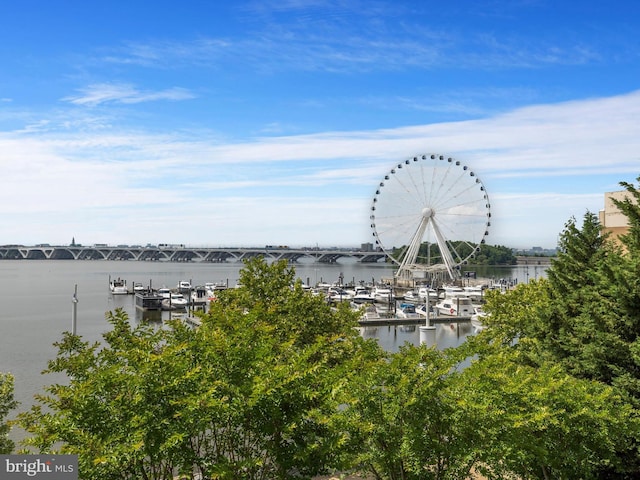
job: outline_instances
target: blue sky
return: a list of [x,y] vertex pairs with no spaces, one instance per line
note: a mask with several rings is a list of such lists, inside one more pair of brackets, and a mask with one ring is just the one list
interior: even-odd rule
[[619,181],[635,182],[640,173],[640,2],[631,1],[386,1],[366,0],[154,1],[26,1],[0,2],[0,142],[2,243],[100,243],[118,244],[175,243],[206,246],[258,246],[267,244],[356,246],[372,240],[368,211],[378,183],[395,164],[420,153],[451,155],[473,169],[485,186],[491,201],[492,224],[487,244],[553,248],[566,220],[603,209],[605,192],[619,190]]

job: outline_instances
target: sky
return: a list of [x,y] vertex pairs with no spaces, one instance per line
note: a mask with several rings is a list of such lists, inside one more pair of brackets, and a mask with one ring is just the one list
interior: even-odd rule
[[419,1],[340,0],[128,1],[114,0],[0,0],[0,220],[0,244],[117,244],[177,243],[193,246],[354,246],[373,241],[369,215],[377,185],[394,165],[418,154],[443,154],[467,164],[481,180],[490,199],[491,225],[486,243],[517,248],[554,248],[566,222],[603,209],[605,192],[621,190],[620,181],[637,184],[640,167],[640,1],[499,0]]

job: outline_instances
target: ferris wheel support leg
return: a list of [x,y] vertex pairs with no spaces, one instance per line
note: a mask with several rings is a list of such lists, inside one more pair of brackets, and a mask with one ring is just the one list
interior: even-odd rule
[[407,251],[398,269],[396,277],[410,279],[411,275],[411,266],[415,264],[417,258],[424,234],[429,223],[430,217],[422,218],[422,219],[417,229],[412,238]]
[[439,248],[447,270],[450,276],[451,280],[455,280],[457,277],[457,271],[454,270],[455,263],[451,254],[447,246],[446,241],[443,236],[438,227],[437,223],[433,219],[433,227],[437,243]]

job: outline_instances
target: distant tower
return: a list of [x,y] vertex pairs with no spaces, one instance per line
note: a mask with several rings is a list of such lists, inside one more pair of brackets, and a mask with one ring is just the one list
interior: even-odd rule
[[72,238],[71,246],[73,246],[71,247],[76,246],[75,239],[75,237],[72,237]]

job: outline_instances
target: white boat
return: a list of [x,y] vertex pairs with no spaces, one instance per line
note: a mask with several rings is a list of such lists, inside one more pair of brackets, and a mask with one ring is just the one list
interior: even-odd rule
[[381,318],[380,314],[374,304],[368,304],[364,307],[361,306],[357,308],[362,309],[362,315],[361,320],[380,320]]
[[418,302],[420,299],[417,291],[411,290],[404,292],[404,294],[403,299],[412,302]]
[[391,303],[394,299],[392,288],[388,286],[374,286],[371,292],[374,297],[375,301],[381,303]]
[[210,291],[204,286],[196,286],[191,290],[190,295],[190,300],[193,305],[201,305],[199,306],[205,305],[209,302],[210,294],[209,296]]
[[169,298],[171,294],[171,290],[170,289],[166,287],[162,287],[157,290],[158,295],[162,296],[164,298]]
[[186,309],[188,305],[188,300],[180,293],[175,293],[171,292],[168,297],[164,297],[162,301],[162,308],[165,310],[171,310]]
[[[427,316],[427,308],[426,304],[418,304],[415,308],[416,313],[420,316],[426,318]],[[428,312],[429,318],[432,318],[436,316],[432,305],[429,306],[429,310]]]
[[428,298],[430,302],[434,302],[437,300],[438,296],[438,292],[434,289],[430,287],[420,287],[418,290],[418,295],[421,300],[425,300]]
[[463,288],[461,287],[450,285],[446,285],[442,287],[442,291],[438,296],[439,299],[453,298],[458,297],[462,297],[467,296]]
[[353,295],[348,292],[344,289],[339,287],[330,287],[327,291],[326,297],[328,302],[332,303],[346,301],[350,301],[353,299]]
[[396,311],[396,316],[399,318],[409,319],[420,318],[421,314],[417,312],[415,304],[409,303],[401,303]]
[[474,306],[474,312],[471,316],[471,323],[476,331],[482,331],[485,327],[484,322],[484,318],[486,318],[487,314],[482,308],[481,306]]
[[358,303],[372,303],[376,301],[375,297],[372,292],[367,288],[362,286],[358,286],[354,288],[353,298],[353,302]]
[[466,296],[470,297],[474,302],[481,302],[483,298],[484,294],[484,289],[480,286],[465,286],[467,287],[463,287],[464,292]]
[[178,284],[177,289],[179,293],[190,293],[190,292],[192,288],[191,283],[188,281],[180,281]]
[[223,282],[215,283],[211,282],[207,282],[204,287],[207,293],[208,301],[215,301],[220,291],[226,290],[228,288],[227,284]]
[[470,317],[474,312],[474,305],[469,297],[456,296],[458,297],[448,297],[438,302],[435,306],[435,310],[438,315],[447,316],[466,316]]
[[125,295],[129,293],[126,285],[126,281],[123,280],[119,278],[117,279],[110,280],[109,287],[110,291],[114,295]]

